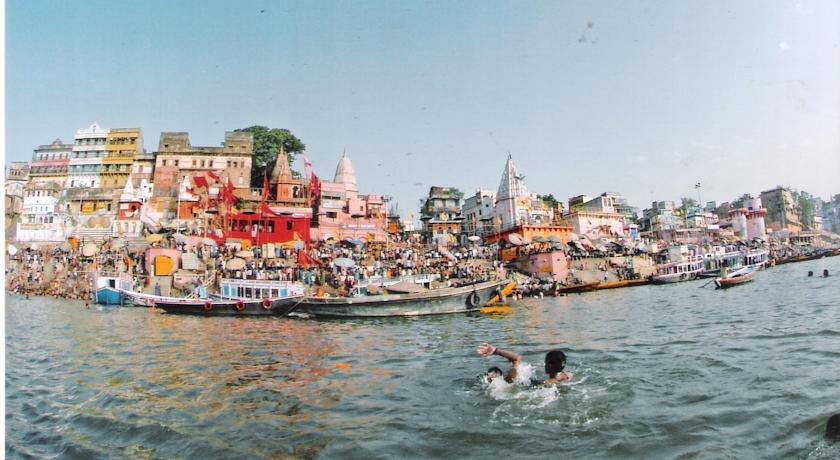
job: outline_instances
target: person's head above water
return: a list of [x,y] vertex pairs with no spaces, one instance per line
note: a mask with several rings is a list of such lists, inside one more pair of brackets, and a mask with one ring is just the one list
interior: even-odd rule
[[486,376],[488,382],[493,380],[495,378],[504,375],[502,370],[498,367],[495,367],[495,366],[488,369],[485,376]]
[[545,372],[551,377],[552,377],[561,372],[562,372],[566,364],[566,355],[562,351],[558,350],[552,350],[547,353],[545,357]]
[[840,441],[840,412],[839,414],[835,414],[830,417],[827,422],[825,435],[828,439],[836,441]]

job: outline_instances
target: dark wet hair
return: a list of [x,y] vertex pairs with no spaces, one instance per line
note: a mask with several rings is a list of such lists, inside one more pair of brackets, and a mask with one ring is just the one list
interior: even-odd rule
[[558,350],[552,350],[547,353],[545,357],[545,371],[550,377],[560,372],[564,369],[566,362],[566,355],[562,351]]
[[840,441],[840,413],[832,415],[827,422],[825,435],[828,439],[836,441]]
[[496,366],[492,367],[487,370],[487,374],[494,372],[501,376],[502,375],[504,375],[502,370],[498,367],[494,367]]

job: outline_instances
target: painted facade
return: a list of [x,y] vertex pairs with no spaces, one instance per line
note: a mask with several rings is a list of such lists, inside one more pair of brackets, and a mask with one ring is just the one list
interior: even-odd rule
[[450,245],[458,242],[458,238],[461,233],[464,218],[461,214],[461,200],[464,194],[455,188],[434,186],[430,188],[429,193],[421,209],[421,221],[423,225],[423,232],[428,241],[434,241],[441,245]]
[[491,234],[495,231],[495,195],[495,191],[483,189],[478,189],[475,193],[464,200],[464,204],[462,208],[462,214],[464,218],[463,233],[467,236],[475,235],[481,237]]
[[64,144],[60,139],[56,139],[50,144],[44,145],[40,145],[34,150],[30,170],[30,181],[35,183],[46,182],[52,182],[56,183],[63,189],[67,182],[69,161],[72,153],[73,144]]
[[525,176],[518,173],[510,154],[506,162],[496,196],[495,209],[496,220],[501,231],[522,225],[551,225],[554,219],[553,210],[548,204],[537,198],[535,194],[529,193],[524,180]]
[[793,232],[802,232],[803,226],[799,219],[798,205],[794,200],[789,190],[782,187],[777,188],[762,192],[760,198],[764,208],[767,212],[765,219],[766,227],[768,231],[774,231],[785,230]]
[[340,159],[336,169],[333,181],[319,182],[320,194],[317,200],[316,212],[310,232],[313,241],[325,241],[331,238],[338,240],[353,240],[382,242],[386,241],[386,204],[384,198],[378,195],[360,195],[354,170],[350,159],[345,152]]
[[108,134],[106,129],[101,128],[96,122],[88,127],[77,130],[68,167],[68,178],[65,187],[69,189],[80,188],[100,188],[101,174]]
[[742,208],[733,209],[729,211],[729,215],[732,225],[732,229],[735,235],[743,239],[754,239],[752,238],[766,239],[767,235],[765,221],[767,210],[763,207],[761,197],[744,201]]
[[102,188],[114,190],[122,190],[129,179],[137,155],[143,152],[143,140],[141,128],[120,128],[109,130],[106,138],[105,155],[102,161],[102,167],[100,184]]

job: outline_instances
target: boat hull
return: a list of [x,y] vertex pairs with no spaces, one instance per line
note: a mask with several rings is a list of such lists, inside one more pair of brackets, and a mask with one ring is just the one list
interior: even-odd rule
[[715,284],[718,289],[724,289],[746,283],[752,281],[756,273],[752,272],[750,274],[734,278],[719,278],[715,280]]
[[185,314],[207,316],[285,316],[297,309],[304,296],[298,296],[279,299],[251,300],[223,300],[201,299],[159,300],[154,300],[154,306],[172,314]]
[[373,296],[351,298],[319,297],[306,297],[295,311],[309,314],[317,317],[340,318],[388,317],[436,315],[477,311],[497,295],[500,288],[505,285],[506,281],[492,281],[456,288],[443,288],[420,293],[398,294],[388,294]]
[[123,302],[123,297],[121,293],[118,289],[108,287],[105,287],[97,289],[96,294],[96,303],[103,305],[121,305]]

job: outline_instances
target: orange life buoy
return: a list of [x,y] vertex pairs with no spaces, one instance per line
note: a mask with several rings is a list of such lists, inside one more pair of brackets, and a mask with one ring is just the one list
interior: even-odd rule
[[208,311],[208,312],[212,310],[213,306],[211,302],[208,301],[204,303],[203,307],[204,311]]
[[264,299],[262,302],[262,305],[263,309],[268,310],[270,310],[272,307],[272,301],[268,299]]
[[242,311],[246,308],[245,307],[244,301],[240,300],[239,299],[236,303],[235,307],[237,311]]

